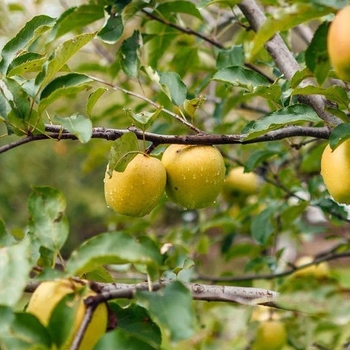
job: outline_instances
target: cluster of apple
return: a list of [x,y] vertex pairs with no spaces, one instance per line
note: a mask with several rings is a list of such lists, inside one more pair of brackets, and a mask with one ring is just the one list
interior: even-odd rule
[[[323,176],[324,182],[329,192],[337,202],[345,204],[350,204],[350,139],[347,139],[332,151],[330,145],[327,145],[322,155],[321,164],[321,175]],[[329,28],[327,39],[327,49],[330,61],[338,77],[346,81],[350,81],[350,36],[348,35],[350,26],[350,6],[346,6],[336,14]]]
[[139,154],[130,161],[124,172],[113,171],[111,178],[106,170],[104,181],[104,191],[107,205],[117,213],[137,217],[143,216],[151,212],[159,202],[165,192],[170,200],[187,209],[200,209],[211,205],[219,195],[225,180],[225,164],[221,154],[215,146],[203,145],[183,145],[173,144],[166,149],[161,160],[146,154]]
[[[73,326],[66,342],[59,349],[70,349],[73,341],[82,323],[86,310],[86,306],[84,300],[90,296],[96,295],[96,293],[90,289],[85,281],[75,281],[71,279],[60,279],[58,280],[42,282],[32,295],[30,300],[27,306],[26,311],[36,316],[44,326],[48,326],[58,304],[64,300],[69,307],[76,310]],[[85,332],[78,350],[92,350],[98,341],[107,330],[108,322],[108,308],[106,303],[100,303],[96,308]]]

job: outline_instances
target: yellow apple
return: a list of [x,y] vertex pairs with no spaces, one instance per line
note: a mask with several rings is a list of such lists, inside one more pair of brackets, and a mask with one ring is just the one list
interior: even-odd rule
[[252,350],[279,350],[283,349],[284,345],[286,345],[287,339],[287,335],[285,325],[280,321],[273,320],[269,320],[261,323],[258,328],[255,340],[253,345]]
[[[296,277],[305,276],[313,276],[317,278],[321,278],[328,277],[329,275],[329,266],[327,262],[321,262],[320,264],[314,265],[295,271],[292,276]],[[314,261],[314,258],[310,256],[302,256],[296,261],[295,266],[297,267],[308,264]]]
[[[70,294],[75,294],[74,303],[78,303],[78,308],[75,317],[74,326],[66,344],[63,345],[62,349],[69,349],[74,337],[80,326],[84,316],[86,308],[84,301],[84,299],[91,295],[96,295],[96,293],[90,290],[84,290],[84,293],[80,293],[85,286],[81,284],[68,279],[62,279],[58,280],[42,282],[32,295],[27,307],[26,311],[34,315],[40,320],[43,325],[48,326],[52,312],[61,299]],[[85,334],[79,347],[79,350],[92,350],[98,341],[107,330],[108,320],[108,311],[106,303],[100,303],[95,310],[92,318],[86,330]],[[66,321],[63,319],[62,323]]]
[[106,171],[104,182],[104,188],[106,203],[111,208],[117,213],[137,217],[141,217],[150,213],[159,202],[164,192],[166,183],[166,172],[162,163],[159,159],[143,154],[137,154],[131,161],[123,172],[114,171],[111,178]]
[[163,154],[162,161],[167,173],[166,193],[170,200],[178,204],[187,209],[200,209],[211,205],[216,199],[219,194],[224,182],[225,176],[225,166],[223,158],[218,149],[212,146],[204,145],[179,145],[173,144],[168,147]]
[[350,204],[350,138],[339,145],[333,152],[329,145],[327,145],[323,152],[321,159],[321,174],[328,190],[332,197],[339,203]]
[[244,197],[244,198],[257,192],[259,187],[259,181],[258,177],[255,173],[249,172],[251,173],[244,173],[244,167],[239,166],[231,169],[228,173],[226,177],[225,182],[222,189],[222,194],[225,200],[229,202],[235,201],[239,197]]
[[338,77],[344,80],[350,80],[350,38],[349,34],[350,30],[350,6],[346,6],[337,13],[334,18],[329,28],[327,39],[327,48],[330,60],[331,63]]

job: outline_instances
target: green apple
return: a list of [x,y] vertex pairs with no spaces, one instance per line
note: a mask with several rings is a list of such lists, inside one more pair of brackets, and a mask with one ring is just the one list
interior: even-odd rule
[[350,204],[350,138],[342,143],[333,151],[329,145],[326,146],[321,157],[321,174],[328,190],[332,197],[339,203]]
[[231,169],[228,173],[226,177],[225,182],[222,189],[222,195],[224,199],[228,202],[233,202],[237,200],[242,198],[244,199],[248,196],[257,193],[259,186],[259,178],[254,172],[244,173],[244,167],[240,166]]
[[327,38],[327,48],[330,61],[335,71],[339,78],[348,81],[350,80],[350,39],[349,35],[350,29],[350,6],[346,6],[338,12],[334,18],[329,28]]
[[252,349],[253,350],[279,350],[283,349],[284,345],[286,345],[287,339],[287,335],[286,331],[285,326],[281,321],[275,320],[270,320],[263,322],[259,325],[254,343]]
[[162,163],[159,159],[143,154],[137,154],[131,161],[123,172],[113,171],[111,178],[106,171],[104,182],[104,192],[107,205],[117,213],[137,217],[141,217],[150,213],[159,202],[164,193],[166,182],[166,172]]
[[173,144],[166,149],[162,157],[162,161],[167,173],[166,193],[169,199],[174,202],[187,209],[198,209],[210,206],[216,199],[220,192],[224,182],[225,176],[225,166],[223,158],[217,148],[209,145],[179,145]]
[[[47,326],[49,322],[52,313],[55,307],[67,294],[75,294],[74,303],[78,303],[78,308],[75,317],[74,326],[66,344],[63,345],[62,349],[69,349],[76,333],[78,331],[84,316],[86,309],[84,299],[91,295],[96,295],[96,293],[90,290],[87,290],[82,293],[77,293],[86,287],[80,283],[79,283],[69,279],[62,279],[58,280],[42,282],[32,295],[27,307],[26,311],[34,315],[40,320],[43,325]],[[106,332],[108,323],[108,311],[106,303],[100,303],[95,310],[92,318],[86,330],[85,334],[79,347],[79,350],[92,350],[97,342],[103,335]],[[63,319],[62,323],[66,321]]]

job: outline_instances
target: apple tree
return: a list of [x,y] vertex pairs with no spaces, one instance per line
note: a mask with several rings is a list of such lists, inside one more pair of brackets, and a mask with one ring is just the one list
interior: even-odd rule
[[[0,122],[0,349],[85,349],[94,331],[89,324],[105,324],[106,332],[100,336],[94,349],[350,349],[349,256],[350,155],[347,146],[350,137],[348,71],[350,59],[349,29],[350,15],[345,16],[331,37],[331,24],[348,2],[344,0],[242,0],[147,1],[142,0],[1,1]],[[180,164],[168,160],[164,175],[158,176],[158,165],[170,144],[202,151]],[[122,212],[104,194],[104,183],[116,171],[115,186],[127,185],[116,197],[128,196],[124,203],[134,202],[134,211]],[[73,287],[53,291],[48,298],[31,306],[33,296],[45,283],[63,280]],[[211,156],[207,149],[218,151],[226,181],[212,189],[221,173],[202,169]],[[168,191],[170,172],[183,174],[185,167],[188,171],[178,183],[184,189],[179,201]],[[139,154],[156,162],[146,170],[145,165],[126,170]],[[203,205],[192,205],[188,197],[205,193],[215,196]],[[98,309],[105,305],[109,311],[95,318]],[[143,197],[149,203],[156,198],[151,208],[144,208]],[[322,157],[326,145],[330,156]],[[81,306],[74,302],[84,296]]]

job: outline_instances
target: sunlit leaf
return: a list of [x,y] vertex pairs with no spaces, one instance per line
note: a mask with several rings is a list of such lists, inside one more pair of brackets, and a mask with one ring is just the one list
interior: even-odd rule
[[329,143],[330,146],[333,150],[343,142],[348,139],[350,138],[350,124],[346,123],[342,123],[335,127],[330,134]]
[[94,22],[99,19],[103,18],[104,14],[103,7],[99,5],[89,4],[84,4],[77,7],[72,7],[68,9],[59,17],[53,31],[55,34],[55,39],[71,31],[77,30],[81,31],[83,27]]
[[140,67],[140,62],[138,52],[140,45],[140,35],[139,31],[134,31],[133,35],[124,41],[121,47],[121,51],[120,53],[121,57],[121,61],[120,63],[123,70],[126,75],[130,77],[137,77]]
[[138,113],[132,113],[130,109],[124,109],[126,113],[132,120],[135,125],[139,128],[144,131],[150,127],[158,116],[162,110],[162,107],[159,107],[155,112],[151,112],[145,111]]
[[268,81],[265,77],[258,73],[240,66],[236,66],[232,67],[228,67],[220,70],[214,74],[213,79],[219,81],[236,86],[245,88],[250,91],[255,87],[261,85],[270,85]]
[[73,252],[67,263],[67,273],[74,275],[78,271],[82,269],[90,268],[97,265],[110,264],[138,263],[147,265],[158,264],[161,262],[161,256],[159,250],[153,242],[148,239],[148,244],[144,243],[140,243],[132,236],[124,232],[108,232],[94,237],[86,241],[77,249]]
[[31,234],[38,240],[39,244],[51,250],[56,252],[60,250],[67,239],[69,231],[67,218],[65,214],[66,204],[65,198],[61,192],[51,187],[33,187],[32,193],[30,195],[28,201],[28,207],[30,215],[29,228]]
[[110,16],[107,21],[104,27],[100,30],[98,34],[98,38],[105,42],[105,43],[112,44],[118,41],[124,31],[124,26],[121,14],[116,16]]
[[0,63],[0,70],[3,74],[6,71],[9,65],[15,57],[17,53],[29,46],[40,36],[51,28],[55,23],[55,19],[45,15],[40,15],[31,19],[18,33],[15,37],[6,43],[2,50],[1,54],[2,60]]
[[326,88],[309,85],[309,86],[304,87],[300,88],[297,88],[292,91],[292,95],[322,95],[326,97],[328,99],[344,106],[347,106],[349,103],[349,98],[346,92],[342,87],[334,85]]
[[71,57],[95,37],[95,33],[85,33],[76,36],[64,42],[57,47],[54,52],[50,57],[46,64],[44,65],[43,69],[36,78],[36,84],[40,86],[41,89],[43,87],[52,80],[56,73],[60,71]]
[[108,172],[111,177],[112,171],[114,170],[119,172],[123,172],[126,168],[129,163],[139,152],[138,139],[134,133],[129,132],[124,134],[116,140],[114,142],[110,150],[109,155],[109,167]]
[[247,53],[248,59],[253,58],[269,39],[279,32],[285,31],[309,20],[321,17],[331,12],[330,8],[322,6],[315,6],[306,2],[298,3],[286,7],[282,7],[274,12],[273,16],[269,17],[261,26],[258,31],[250,49]]
[[69,74],[61,76],[51,81],[43,90],[40,96],[40,101],[38,105],[38,109],[39,115],[51,104],[58,99],[64,97],[71,95],[90,88],[90,84],[87,84],[93,80],[87,76],[83,74],[75,73],[69,73]]
[[107,90],[106,88],[99,87],[89,95],[87,104],[86,109],[87,114],[91,117],[92,115],[92,110],[101,97]]
[[7,76],[10,77],[16,75],[21,75],[32,72],[37,72],[41,70],[43,65],[46,60],[46,58],[44,55],[36,53],[28,52],[17,57],[12,61],[8,68],[7,72]]
[[30,260],[30,250],[31,248],[29,239],[25,239],[11,246],[0,248],[0,285],[4,286],[0,290],[0,305],[13,307],[20,299],[24,288],[29,279],[29,273],[31,269],[32,263]]
[[105,283],[113,283],[114,279],[110,272],[104,267],[102,266],[97,266],[89,267],[88,265],[88,267],[81,269],[76,272],[76,276],[82,279],[86,279],[90,281],[93,281]]
[[163,91],[175,105],[180,106],[182,105],[186,98],[187,90],[186,86],[177,73],[173,72],[167,72],[163,73],[159,72],[160,80],[159,81]]
[[91,120],[79,114],[75,114],[69,117],[62,117],[54,116],[53,120],[63,126],[63,128],[77,137],[81,143],[87,143],[91,139],[92,133],[92,124]]
[[192,296],[190,291],[180,282],[175,281],[164,288],[157,292],[137,291],[136,298],[140,304],[148,309],[151,316],[155,320],[170,332],[170,337],[172,341],[179,341],[190,338],[193,336],[195,324],[194,319],[194,314],[192,304]]
[[241,132],[248,134],[247,139],[254,138],[265,133],[269,131],[275,130],[281,127],[288,125],[301,123],[306,122],[310,122],[317,123],[321,121],[321,120],[314,110],[310,107],[306,105],[300,104],[296,104],[276,111],[263,117],[259,120],[250,122]]

